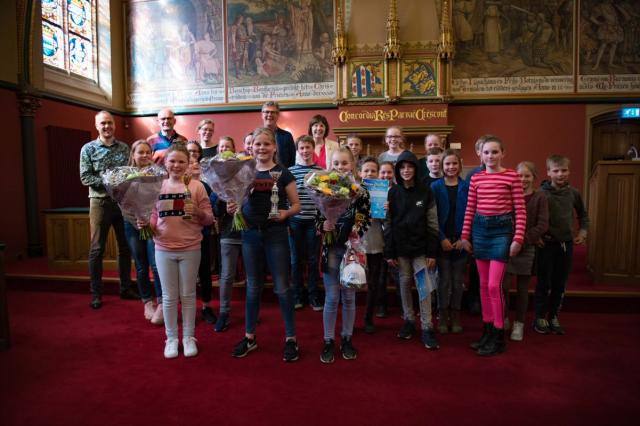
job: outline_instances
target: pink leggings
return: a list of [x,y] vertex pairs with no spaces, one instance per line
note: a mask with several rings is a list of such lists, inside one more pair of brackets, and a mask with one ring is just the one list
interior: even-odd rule
[[482,260],[476,259],[480,283],[480,291],[483,322],[488,323],[492,323],[496,329],[504,329],[504,307],[505,305],[501,285],[507,264],[504,262],[496,260]]

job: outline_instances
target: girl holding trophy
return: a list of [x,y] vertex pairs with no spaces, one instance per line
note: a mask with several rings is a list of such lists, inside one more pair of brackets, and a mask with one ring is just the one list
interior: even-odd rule
[[294,317],[293,294],[289,281],[290,254],[289,249],[287,219],[300,211],[300,205],[294,176],[285,168],[275,162],[276,144],[274,132],[267,128],[257,128],[253,134],[253,153],[256,160],[256,175],[252,191],[241,207],[233,201],[228,202],[227,211],[231,215],[240,207],[248,228],[242,232],[242,254],[247,277],[247,287],[244,337],[233,349],[232,356],[241,358],[257,348],[256,329],[261,291],[264,284],[265,262],[273,277],[274,291],[277,295],[285,325],[285,343],[283,359],[286,363],[298,360],[298,347],[296,337]]

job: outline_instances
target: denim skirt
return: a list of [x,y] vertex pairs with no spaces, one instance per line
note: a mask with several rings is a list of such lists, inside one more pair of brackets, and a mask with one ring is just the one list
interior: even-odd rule
[[509,260],[509,251],[514,232],[513,214],[508,214],[492,216],[487,216],[476,214],[473,221],[472,232],[473,255],[476,259],[485,260],[498,260],[506,262]]

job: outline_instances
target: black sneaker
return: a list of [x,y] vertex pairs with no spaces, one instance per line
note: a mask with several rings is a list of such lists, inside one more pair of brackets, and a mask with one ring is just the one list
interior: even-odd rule
[[250,339],[245,336],[238,344],[236,344],[232,352],[232,356],[237,358],[241,358],[246,356],[250,352],[257,349],[257,344],[256,339]]
[[365,323],[364,332],[368,334],[372,334],[375,333],[376,330],[372,320],[365,318]]
[[286,362],[293,362],[299,360],[299,351],[297,343],[295,340],[286,340],[283,355],[283,360]]
[[217,319],[211,307],[207,306],[204,306],[201,311],[203,320],[210,324],[215,324]]
[[353,347],[351,337],[344,336],[346,337],[342,337],[342,340],[340,348],[342,356],[345,360],[355,360],[358,354],[357,350]]
[[102,306],[102,301],[101,296],[93,296],[91,301],[89,305],[92,309],[96,310],[101,308]]
[[533,327],[535,331],[541,334],[548,334],[551,332],[548,321],[546,319],[542,318],[537,318],[534,322]]
[[294,301],[294,308],[295,310],[299,310],[303,308],[304,306],[304,304],[302,300],[298,298],[297,297]]
[[383,306],[379,306],[376,315],[377,318],[386,318],[387,314],[386,309],[387,308]]
[[405,321],[405,322],[400,330],[397,335],[398,338],[408,340],[412,339],[413,335],[415,332],[415,322],[411,321]]
[[436,339],[434,330],[430,328],[429,329],[423,330],[422,333],[422,342],[427,349],[432,350],[436,350],[440,348],[440,347]]
[[216,332],[222,332],[228,329],[230,325],[229,314],[225,312],[226,313],[221,313],[217,320],[215,324],[214,329]]
[[565,331],[562,327],[557,317],[552,317],[550,321],[549,322],[549,329],[552,334],[560,335],[564,335]]
[[316,298],[312,298],[309,303],[309,304],[313,311],[317,311],[316,312],[324,310],[323,309],[323,304]]
[[335,343],[333,339],[328,339],[330,340],[326,340],[321,354],[320,359],[322,363],[333,363],[335,360],[335,354],[334,356],[335,348]]
[[125,288],[121,288],[120,291],[120,298],[124,300],[139,300],[140,298],[138,292],[131,287],[127,287]]

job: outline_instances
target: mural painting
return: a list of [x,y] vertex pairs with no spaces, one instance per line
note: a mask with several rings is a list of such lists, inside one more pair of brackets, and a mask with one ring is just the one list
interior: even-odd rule
[[582,0],[580,9],[579,54],[580,67],[578,81],[578,91],[583,92],[640,91],[640,0],[623,0],[619,1],[603,0]]
[[331,53],[334,31],[333,0],[262,0],[258,1],[238,0],[227,0],[227,58],[228,102],[241,102],[271,99],[333,99],[335,95],[334,70]]
[[149,0],[147,1],[131,1],[126,8],[127,29],[128,89],[127,107],[142,109],[157,108],[167,105],[184,106],[204,105],[224,102],[223,29],[222,24],[223,0]]
[[456,54],[454,59],[452,88],[455,95],[506,95],[549,94],[574,92],[574,53],[573,38],[574,16],[574,0],[453,0],[452,21],[456,46]]

